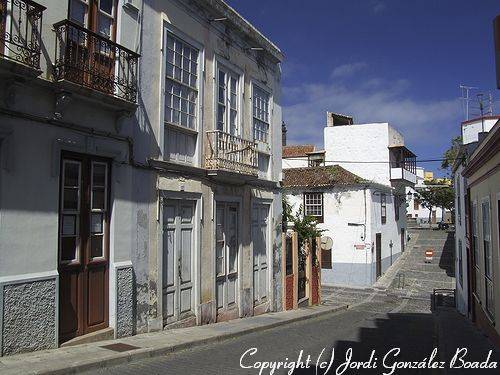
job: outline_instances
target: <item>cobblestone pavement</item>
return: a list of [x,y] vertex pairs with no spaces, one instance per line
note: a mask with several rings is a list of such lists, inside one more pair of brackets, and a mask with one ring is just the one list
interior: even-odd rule
[[[392,366],[399,361],[427,361],[435,347],[439,348],[437,361],[446,361],[445,366],[449,368],[449,363],[457,347],[470,345],[473,349],[466,359],[484,361],[492,345],[475,328],[451,309],[431,313],[429,296],[433,287],[452,287],[454,282],[451,276],[452,259],[448,253],[449,236],[442,232],[422,234],[401,265],[401,271],[407,274],[404,289],[394,283],[388,290],[335,288],[324,288],[324,303],[348,303],[350,308],[346,311],[243,336],[233,339],[164,356],[92,372],[92,374],[244,374],[271,374],[268,368],[260,372],[259,361],[282,361],[286,364],[298,360],[299,354],[303,349],[302,363],[306,363],[307,355],[311,356],[308,368],[296,369],[292,374],[325,374],[325,369],[316,368],[316,361],[330,361],[332,350],[334,354],[332,364],[328,374],[335,374],[352,349],[352,361],[368,361],[374,349],[371,368],[357,369],[348,369],[342,374],[376,374],[391,373]],[[397,369],[391,374],[478,374],[478,369],[431,369],[427,366],[421,369]],[[422,250],[428,246],[435,247],[435,263],[428,265],[423,263]],[[252,347],[258,351],[253,355],[241,356]],[[291,373],[289,368],[276,370],[274,374]],[[499,373],[495,370],[481,370],[480,374]],[[500,361],[499,353],[495,351],[492,360]],[[400,348],[400,355],[389,351],[394,348]],[[242,368],[240,364],[256,368]]]

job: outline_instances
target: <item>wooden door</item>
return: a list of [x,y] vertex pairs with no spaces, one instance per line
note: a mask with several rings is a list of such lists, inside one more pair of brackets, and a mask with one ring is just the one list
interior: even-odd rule
[[269,245],[268,240],[268,225],[269,205],[259,204],[255,204],[252,209],[252,233],[253,255],[253,283],[254,305],[258,305],[267,302],[268,290],[268,249]]
[[109,258],[109,186],[110,164],[106,159],[74,154],[64,154],[61,163],[61,175],[59,226],[59,254],[58,258],[59,284],[59,339],[60,343],[75,337],[108,327],[108,280]]
[[375,245],[376,251],[376,276],[377,280],[381,275],[382,273],[381,254],[382,251],[381,246],[381,241],[382,237],[381,233],[377,233],[376,236],[376,247]]
[[238,226],[239,212],[237,203],[216,202],[216,207],[216,275],[216,287],[217,319],[221,320],[238,317],[238,258],[239,249]]
[[69,31],[65,57],[69,66],[73,69],[67,77],[78,83],[87,85],[98,90],[111,93],[114,89],[114,74],[116,54],[112,44],[106,43],[105,40],[115,41],[116,33],[117,0],[69,0],[69,19],[90,32],[86,33],[73,28]]
[[163,267],[162,271],[163,275],[163,316],[164,324],[169,324],[195,316],[194,303],[194,266],[195,244],[194,240],[195,216],[195,202],[190,200],[168,200],[164,203],[163,210]]

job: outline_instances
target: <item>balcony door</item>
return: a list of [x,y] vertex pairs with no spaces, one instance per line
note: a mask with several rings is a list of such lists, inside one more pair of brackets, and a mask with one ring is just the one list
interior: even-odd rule
[[66,76],[77,83],[85,84],[101,91],[112,93],[114,86],[114,63],[116,55],[113,46],[104,40],[114,41],[116,36],[116,26],[117,0],[69,0],[69,20],[75,23],[83,29],[68,25],[68,34],[66,59],[70,59],[69,64],[75,71]]
[[259,204],[254,204],[252,211],[252,233],[253,255],[253,281],[254,305],[256,306],[267,302],[268,298],[268,225],[269,205]]
[[4,39],[5,39],[6,26],[7,12],[7,1],[5,0],[0,0],[0,55],[4,54],[5,43]]
[[239,316],[238,303],[238,255],[240,242],[238,232],[239,211],[238,204],[218,201],[216,204],[216,231],[215,235],[216,245],[216,286],[217,320],[219,321],[237,318]]
[[195,208],[195,202],[190,200],[168,200],[164,203],[163,210],[163,286],[163,319],[165,325],[169,324],[195,316],[194,307],[194,262],[195,250],[194,246]]
[[61,166],[58,267],[59,277],[59,342],[64,342],[72,338],[93,332],[108,327],[108,280],[109,258],[109,183],[110,165],[107,160],[78,154],[64,154]]
[[216,130],[227,133],[233,136],[240,136],[239,115],[240,100],[239,99],[239,76],[218,62],[217,71],[217,91],[216,95],[217,101],[217,110],[216,117],[217,121],[216,126]]

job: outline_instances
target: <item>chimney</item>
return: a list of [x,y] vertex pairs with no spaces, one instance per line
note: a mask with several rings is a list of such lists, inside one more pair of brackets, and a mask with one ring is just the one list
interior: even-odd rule
[[285,122],[283,120],[282,125],[282,146],[286,146],[287,142],[287,130]]
[[327,119],[327,127],[331,127],[334,126],[334,119],[333,114],[334,113],[326,111],[328,112],[326,113]]
[[497,88],[500,89],[500,15],[497,15],[494,21],[494,34],[495,46],[496,68]]

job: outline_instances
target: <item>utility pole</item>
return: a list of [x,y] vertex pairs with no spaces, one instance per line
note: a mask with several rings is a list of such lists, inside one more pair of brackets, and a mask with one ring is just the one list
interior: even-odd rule
[[478,93],[477,96],[479,104],[481,118],[482,128],[482,132],[484,132],[484,110],[483,99],[483,95],[482,93]]

